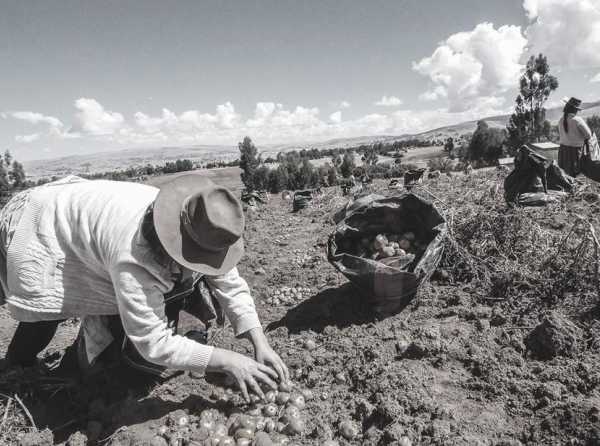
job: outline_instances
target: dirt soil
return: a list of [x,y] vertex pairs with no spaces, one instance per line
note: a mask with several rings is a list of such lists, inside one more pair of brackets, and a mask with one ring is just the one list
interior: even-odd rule
[[[251,286],[259,314],[274,348],[288,365],[299,388],[311,390],[313,395],[302,412],[306,425],[302,434],[290,437],[291,444],[312,445],[334,439],[341,444],[388,445],[593,445],[600,444],[600,375],[598,297],[590,251],[570,239],[586,237],[582,229],[571,230],[579,215],[598,228],[599,188],[583,181],[579,193],[563,204],[522,210],[509,209],[503,201],[501,181],[507,172],[487,171],[466,176],[455,175],[427,181],[415,193],[435,202],[449,223],[451,237],[437,272],[402,312],[378,321],[365,298],[326,261],[326,242],[333,229],[332,215],[346,200],[338,189],[330,188],[308,208],[292,214],[291,202],[274,195],[268,204],[247,209],[246,254],[239,269]],[[161,383],[142,378],[124,368],[115,368],[85,383],[47,377],[40,369],[24,370],[6,369],[0,373],[0,440],[6,444],[203,445],[197,435],[200,412],[211,407],[224,415],[249,409],[223,399],[223,380],[198,378],[186,373]],[[56,362],[78,329],[75,320],[62,327],[58,338],[43,355],[47,367]],[[251,355],[250,344],[233,338],[231,328],[210,331],[211,343]],[[340,432],[344,420],[351,420],[359,429],[356,438],[347,441]],[[9,318],[2,316],[2,353],[10,330]],[[386,181],[378,181],[372,189],[389,195]],[[39,432],[35,432],[22,407],[28,408]],[[183,415],[188,423],[180,429],[176,426]],[[19,395],[23,407],[12,396]]]

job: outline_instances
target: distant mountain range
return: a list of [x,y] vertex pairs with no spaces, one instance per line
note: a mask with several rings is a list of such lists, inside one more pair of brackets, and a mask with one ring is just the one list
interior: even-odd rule
[[[34,178],[107,171],[133,166],[142,166],[148,164],[160,164],[178,159],[189,159],[202,162],[217,160],[231,160],[237,158],[238,150],[236,146],[206,145],[179,147],[141,148],[81,155],[76,155],[52,159],[29,161],[23,163],[28,176]],[[449,137],[457,137],[475,131],[479,119],[438,128],[415,134],[366,136],[347,138],[338,138],[320,142],[299,143],[293,144],[280,144],[261,147],[261,151],[268,156],[284,151],[315,148],[320,149],[355,147],[364,144],[411,139],[415,138],[421,140],[443,140]],[[586,117],[596,114],[600,115],[600,101],[583,104],[580,116]],[[509,120],[510,115],[501,115],[483,118],[490,126],[505,127]],[[558,121],[562,114],[562,107],[555,107],[547,110],[547,119],[554,123]]]

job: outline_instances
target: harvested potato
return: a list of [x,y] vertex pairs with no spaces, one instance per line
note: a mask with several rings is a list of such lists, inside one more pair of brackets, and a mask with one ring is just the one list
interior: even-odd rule
[[393,257],[395,254],[395,250],[394,248],[390,246],[387,246],[383,248],[380,254],[380,257],[383,258]]
[[411,246],[411,242],[409,240],[405,239],[401,239],[399,242],[399,247],[405,251],[410,250]]
[[339,427],[340,433],[344,438],[348,440],[352,440],[356,438],[358,435],[358,429],[354,423],[349,420],[345,420],[340,423]]
[[276,395],[276,400],[277,404],[282,405],[286,404],[290,397],[290,394],[287,392],[282,392],[284,391],[280,392]]
[[397,256],[401,257],[406,256],[406,250],[405,252],[402,248],[398,247],[395,251],[395,256]]
[[269,417],[273,417],[277,415],[278,411],[278,409],[276,405],[274,404],[268,404],[263,407],[263,412],[265,416]]
[[380,251],[385,247],[388,245],[388,241],[386,237],[384,235],[380,234],[378,235],[377,235],[373,243],[374,250],[379,251]]

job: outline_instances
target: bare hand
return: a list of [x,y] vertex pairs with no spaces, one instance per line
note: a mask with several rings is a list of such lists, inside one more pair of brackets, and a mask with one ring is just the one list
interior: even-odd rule
[[283,382],[288,382],[290,379],[289,372],[285,364],[278,354],[271,348],[269,344],[259,344],[255,346],[255,355],[256,361],[262,364],[269,366],[276,371],[280,381]]
[[254,347],[255,353],[255,359],[260,363],[270,367],[276,371],[280,381],[283,382],[288,382],[290,379],[289,372],[285,364],[277,353],[271,347],[261,327],[257,327],[250,330],[243,335],[245,337],[251,341]]
[[250,402],[248,388],[264,400],[265,395],[258,383],[260,381],[275,390],[277,386],[274,380],[278,377],[276,372],[269,367],[241,354],[223,349],[215,348],[212,353],[207,367],[207,371],[212,372],[224,372],[234,378],[246,402]]

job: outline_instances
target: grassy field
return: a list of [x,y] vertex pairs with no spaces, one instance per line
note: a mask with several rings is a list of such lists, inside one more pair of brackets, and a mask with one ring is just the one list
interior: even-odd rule
[[196,170],[189,172],[183,172],[172,174],[158,176],[149,178],[147,184],[159,187],[163,184],[179,176],[191,173],[209,178],[215,183],[226,187],[234,191],[242,190],[242,185],[240,177],[241,171],[238,167],[225,167],[227,168],[203,169]]

